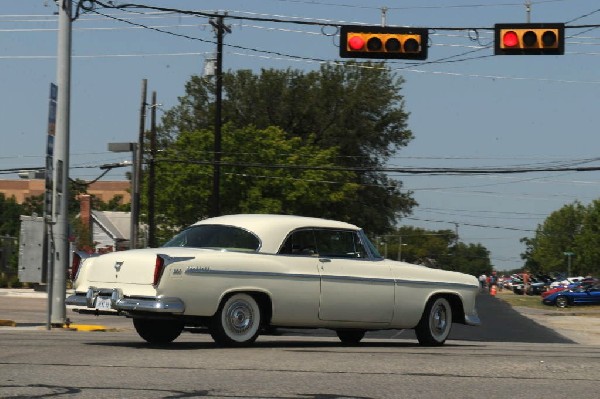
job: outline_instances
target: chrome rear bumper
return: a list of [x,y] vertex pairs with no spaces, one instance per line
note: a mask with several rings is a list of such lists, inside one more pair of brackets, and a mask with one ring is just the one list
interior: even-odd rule
[[121,289],[99,289],[95,287],[90,287],[85,296],[82,294],[75,294],[67,297],[65,303],[69,305],[91,309],[97,309],[98,298],[106,299],[110,298],[110,308],[113,310],[126,312],[133,311],[161,313],[182,314],[185,309],[185,305],[181,299],[174,297],[166,297],[162,296],[154,297],[124,297]]

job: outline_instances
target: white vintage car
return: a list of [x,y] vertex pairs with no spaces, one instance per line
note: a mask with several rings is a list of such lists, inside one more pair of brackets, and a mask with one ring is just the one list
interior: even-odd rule
[[335,330],[343,344],[358,344],[366,331],[388,329],[415,329],[419,344],[431,346],[442,345],[447,339],[453,322],[474,325],[480,324],[475,302],[479,284],[474,276],[383,259],[361,229],[351,224],[323,219],[280,215],[230,215],[203,220],[182,231],[162,247],[116,252],[85,259],[75,269],[74,293],[65,302],[78,312],[109,313],[130,317],[139,335],[149,343],[168,343],[176,339],[185,328],[206,327],[217,344],[225,346],[238,346],[252,343],[261,331],[278,327],[297,328],[325,328]]

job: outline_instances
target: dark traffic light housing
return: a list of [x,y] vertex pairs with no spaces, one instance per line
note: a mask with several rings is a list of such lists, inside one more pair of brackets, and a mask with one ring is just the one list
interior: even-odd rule
[[424,28],[385,27],[379,26],[341,26],[340,35],[340,57],[347,58],[403,59],[425,60],[427,57],[428,33],[428,29]]
[[564,23],[519,23],[511,24],[495,24],[495,55],[564,55]]

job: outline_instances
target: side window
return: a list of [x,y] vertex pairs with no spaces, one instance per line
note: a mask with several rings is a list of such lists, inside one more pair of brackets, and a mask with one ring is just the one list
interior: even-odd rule
[[317,243],[317,248],[320,256],[336,257],[343,258],[366,258],[367,254],[363,244],[359,238],[358,232],[353,231],[331,230],[316,230],[315,235]]
[[317,254],[313,229],[307,229],[305,230],[299,230],[290,234],[281,248],[279,254],[305,256],[312,256]]

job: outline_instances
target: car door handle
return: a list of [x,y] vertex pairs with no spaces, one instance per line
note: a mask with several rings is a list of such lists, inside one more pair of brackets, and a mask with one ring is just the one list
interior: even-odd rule
[[319,262],[321,263],[321,270],[324,270],[324,263],[330,263],[331,261],[331,259],[327,258],[319,258]]

